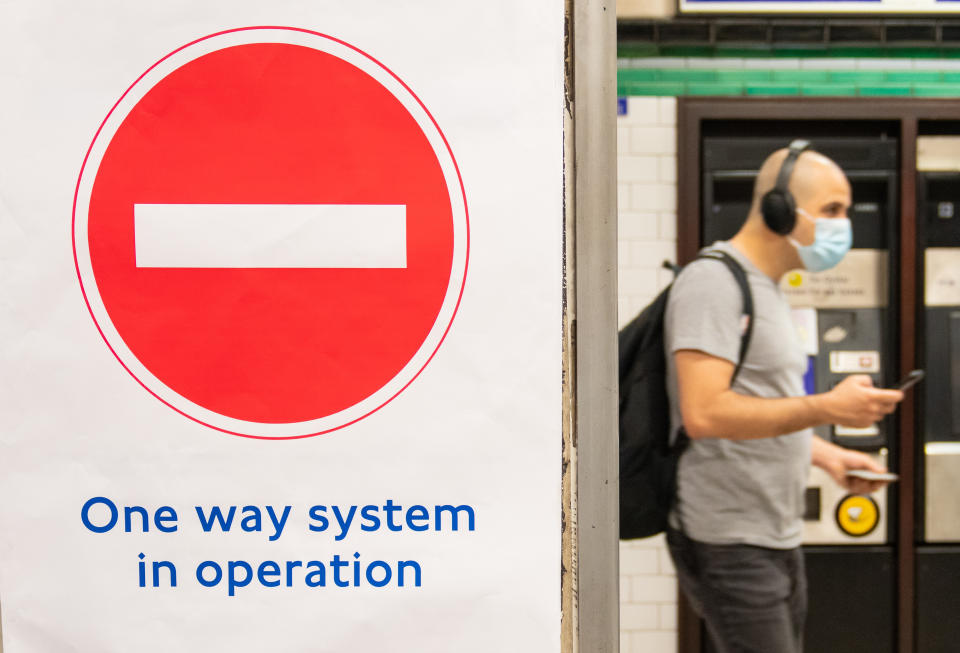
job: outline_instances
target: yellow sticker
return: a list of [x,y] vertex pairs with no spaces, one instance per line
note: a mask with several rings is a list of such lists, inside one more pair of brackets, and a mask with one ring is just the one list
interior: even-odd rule
[[803,277],[802,273],[798,272],[792,272],[788,277],[788,284],[793,287],[799,287],[803,282]]
[[856,537],[865,536],[874,530],[879,521],[879,509],[876,503],[871,497],[863,495],[848,495],[838,503],[836,514],[837,522],[841,530],[847,534]]

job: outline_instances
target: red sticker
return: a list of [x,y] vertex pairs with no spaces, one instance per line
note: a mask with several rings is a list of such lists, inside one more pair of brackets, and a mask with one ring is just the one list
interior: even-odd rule
[[290,438],[327,432],[363,418],[389,402],[423,370],[442,342],[459,305],[468,263],[469,227],[463,187],[452,152],[430,113],[402,81],[378,62],[349,44],[320,34],[291,28],[248,28],[215,34],[180,48],[154,65],[129,88],[101,125],[82,167],[74,208],[74,249],[81,286],[100,333],[123,366],[152,394],[191,419],[227,432],[255,437]]

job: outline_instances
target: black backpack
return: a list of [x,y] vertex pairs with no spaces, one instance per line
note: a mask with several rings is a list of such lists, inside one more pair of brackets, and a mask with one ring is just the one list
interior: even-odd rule
[[[664,317],[670,290],[670,285],[632,321],[619,332],[619,413],[620,539],[631,539],[647,537],[666,531],[668,515],[675,499],[677,464],[689,441],[682,428],[675,443],[670,444],[670,409],[666,386],[666,364],[663,327]],[[701,252],[697,259],[708,258],[723,262],[734,276],[743,294],[743,312],[748,318],[746,330],[742,337],[738,363],[730,385],[740,371],[753,328],[753,300],[744,270],[738,262],[727,253],[717,250]]]

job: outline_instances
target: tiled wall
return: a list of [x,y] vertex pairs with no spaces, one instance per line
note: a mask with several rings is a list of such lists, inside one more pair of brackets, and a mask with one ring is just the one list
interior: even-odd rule
[[[665,259],[676,260],[676,99],[671,97],[631,97],[626,100],[626,114],[618,117],[619,294],[618,301],[620,326],[624,325],[670,281],[672,274],[660,266]],[[620,543],[620,585],[621,653],[676,653],[676,584],[674,570],[661,535],[651,539]]]

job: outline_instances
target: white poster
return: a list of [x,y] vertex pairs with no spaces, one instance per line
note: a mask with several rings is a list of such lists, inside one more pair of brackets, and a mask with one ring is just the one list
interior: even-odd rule
[[679,0],[679,13],[705,13],[744,14],[761,16],[767,14],[885,14],[923,14],[927,15],[942,14],[953,14],[960,10],[960,3],[956,0]]
[[780,286],[793,307],[834,308],[875,308],[885,306],[887,294],[886,286],[888,258],[886,251],[871,249],[852,249],[836,267],[822,272],[815,272],[799,269],[788,272],[781,281]]
[[933,247],[925,249],[925,305],[929,307],[934,306],[955,306],[960,305],[960,248],[950,248]]
[[560,645],[560,534],[564,3],[554,0],[472,4],[425,0],[410,2],[227,1],[143,3],[23,0],[0,7],[0,275],[0,380],[0,599],[4,653],[80,651],[556,652]]

